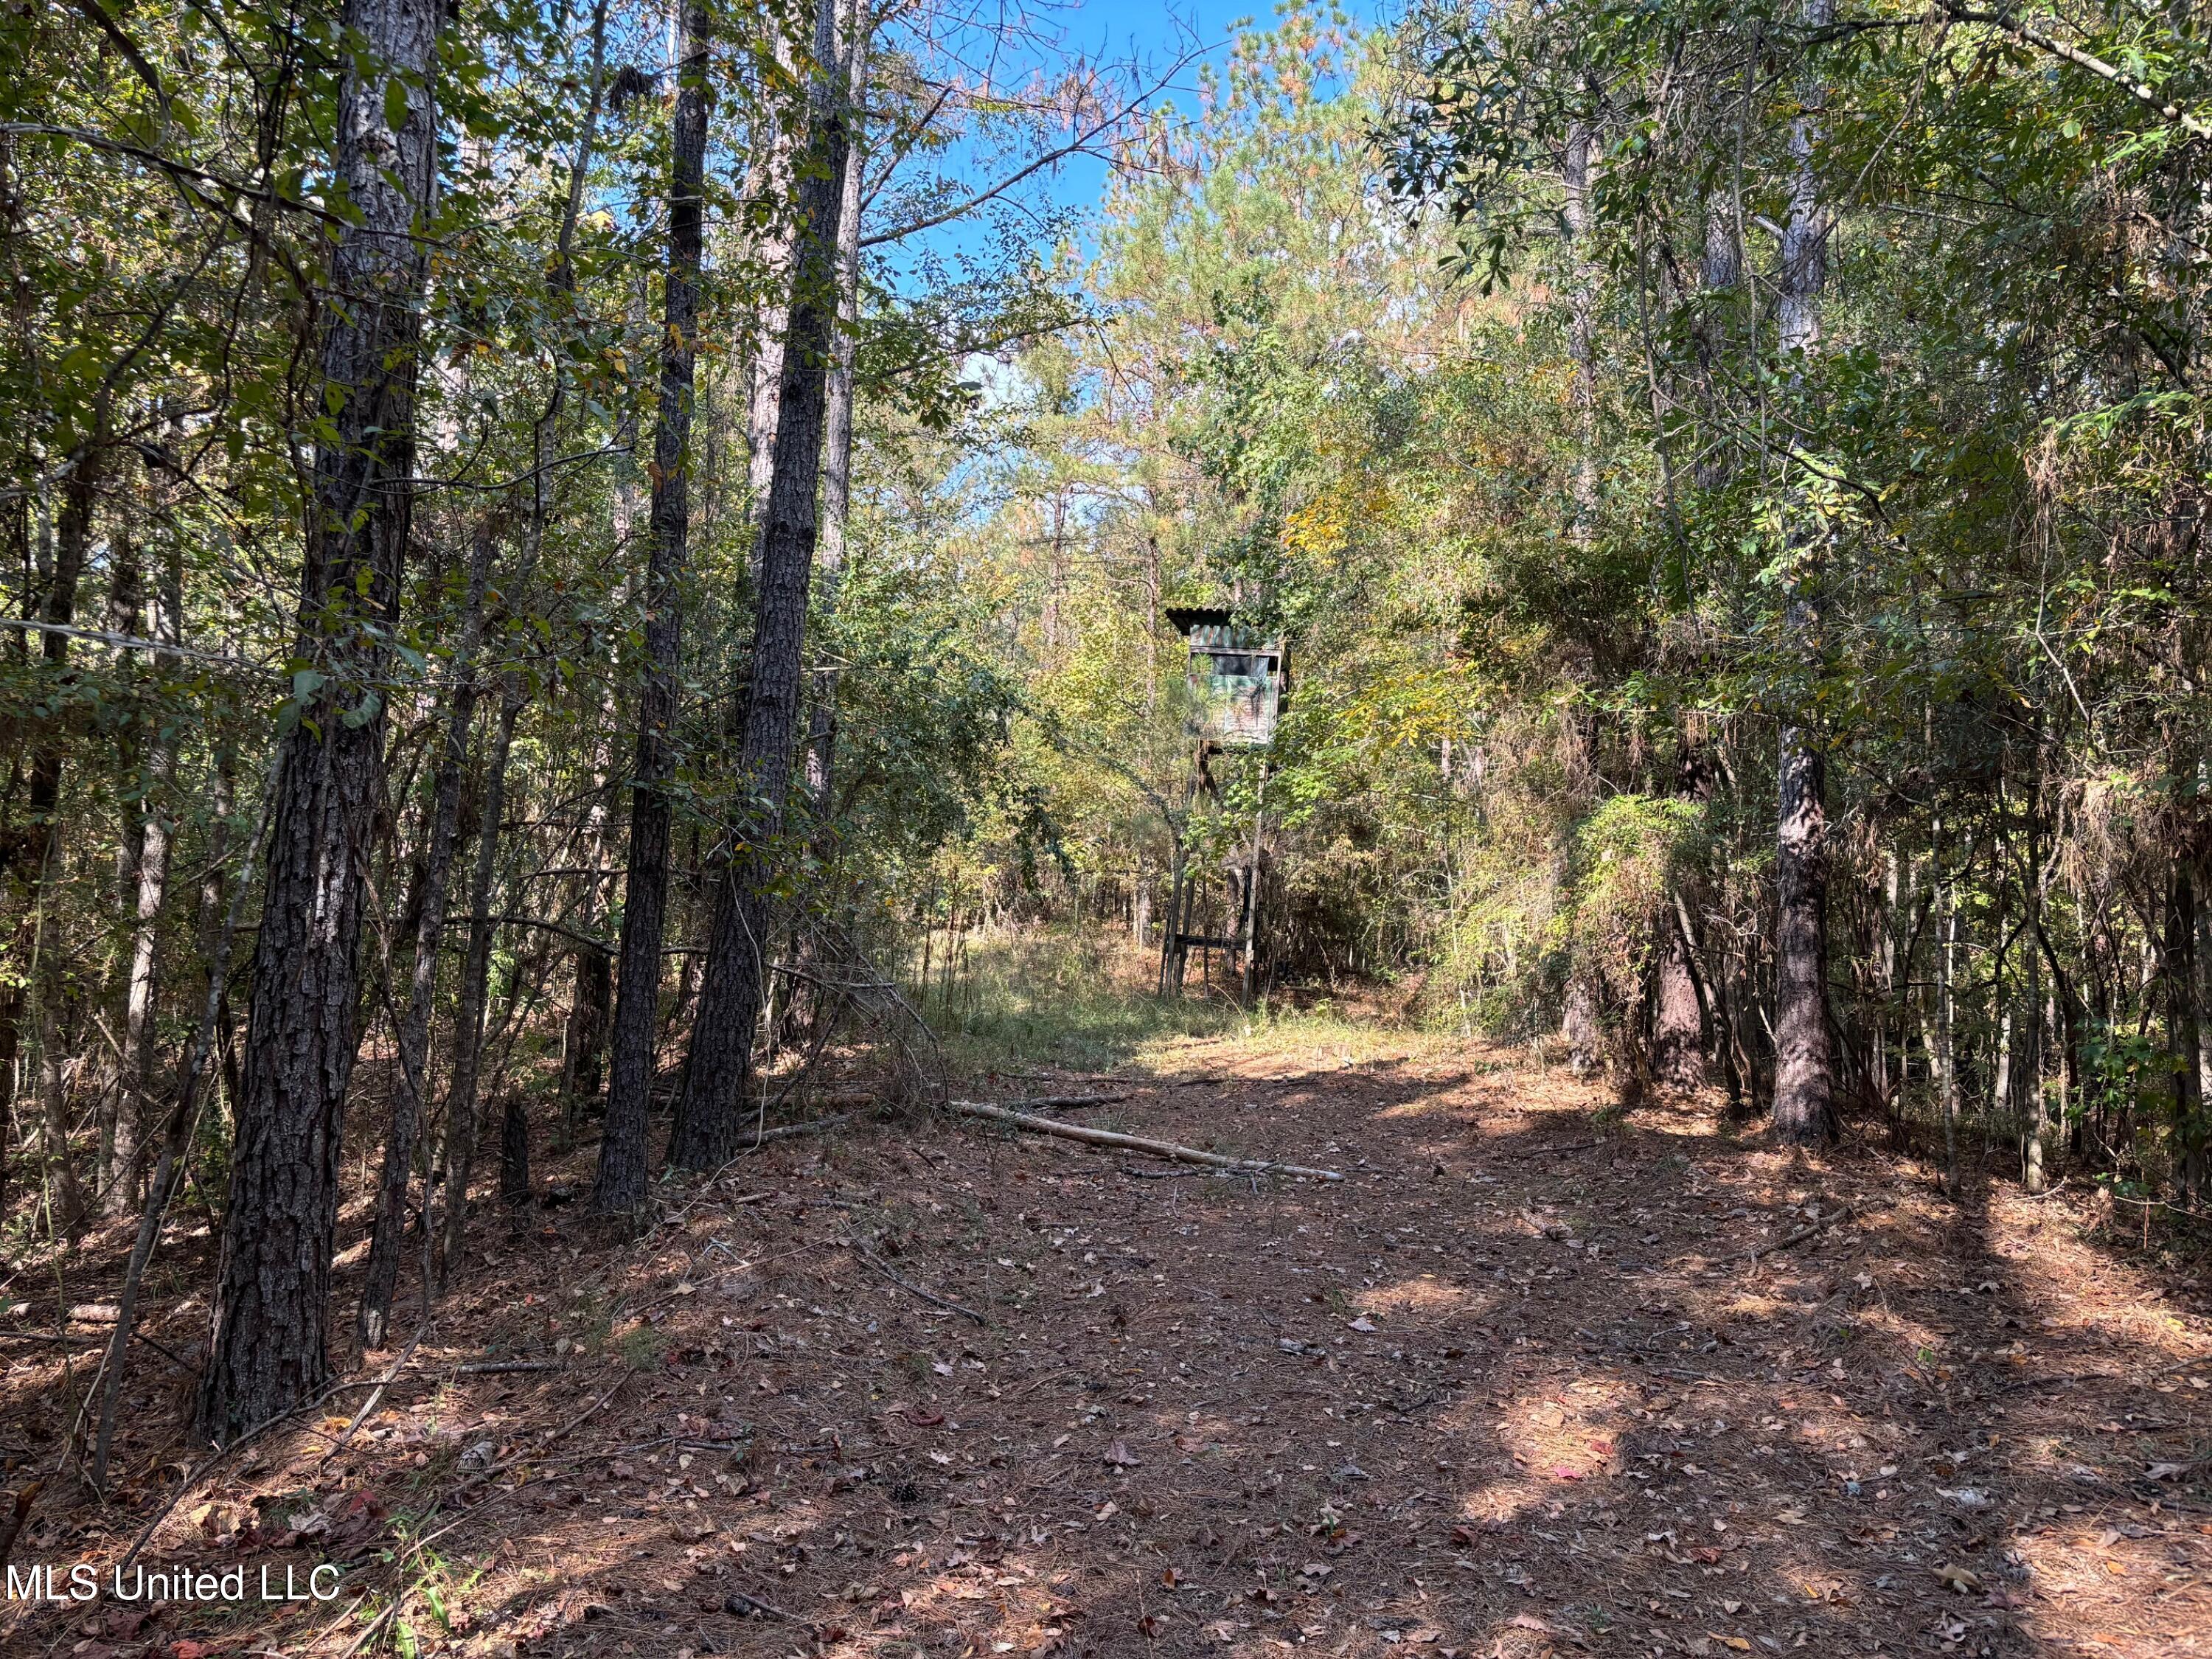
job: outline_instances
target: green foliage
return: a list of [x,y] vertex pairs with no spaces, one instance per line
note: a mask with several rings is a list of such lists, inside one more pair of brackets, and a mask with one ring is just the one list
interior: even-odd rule
[[1656,942],[1672,928],[1671,896],[1700,869],[1710,853],[1700,804],[1680,798],[1617,794],[1604,799],[1574,825],[1565,906],[1552,921],[1554,949],[1568,960],[1568,972],[1603,982],[1618,1006],[1634,1004],[1650,970]]

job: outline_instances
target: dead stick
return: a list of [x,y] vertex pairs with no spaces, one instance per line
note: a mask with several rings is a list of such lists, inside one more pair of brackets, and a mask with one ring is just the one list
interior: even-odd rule
[[774,1140],[825,1132],[851,1121],[852,1113],[841,1113],[765,1129],[747,1141],[744,1150],[749,1151],[760,1145]]
[[790,1614],[758,1598],[743,1591],[733,1591],[726,1597],[724,1610],[739,1616],[747,1616],[757,1612],[779,1621],[787,1623],[796,1622]]
[[428,1328],[427,1322],[419,1325],[403,1350],[376,1383],[371,1393],[337,1438],[318,1462],[318,1467],[326,1462],[349,1443],[362,1425],[374,1410],[388,1387],[409,1360]]
[[953,1110],[963,1115],[1006,1123],[1023,1129],[1091,1145],[1145,1152],[1174,1161],[1255,1175],[1267,1173],[1339,1182],[1345,1178],[1340,1171],[1223,1156],[1169,1142],[1073,1125],[979,1103],[955,1101],[948,1103]]
[[554,1361],[489,1361],[464,1364],[455,1368],[455,1376],[477,1376],[515,1373],[557,1371],[566,1368],[562,1363]]
[[1795,1231],[1764,1250],[1755,1248],[1749,1253],[1749,1261],[1754,1268],[1761,1255],[1771,1255],[1791,1249],[1851,1218],[1856,1212],[1855,1206],[1847,1206],[1832,1215]]
[[338,1656],[338,1659],[349,1659],[379,1635],[397,1614],[405,1598],[404,1591],[382,1610],[371,1622]]
[[[446,1505],[504,1474],[531,1455],[520,1450],[477,1474],[434,1501],[422,1518],[425,1522]],[[599,1410],[635,1376],[635,1372],[626,1371],[588,1406],[542,1437],[534,1449],[539,1451],[556,1443]],[[460,1524],[458,1521],[435,1533],[420,1538],[411,1548],[418,1552],[453,1525]]]
[[939,1296],[905,1279],[849,1235],[845,1243],[855,1254],[896,1285],[928,1303],[970,1319],[988,1328],[991,1322],[985,1316],[969,1308]]

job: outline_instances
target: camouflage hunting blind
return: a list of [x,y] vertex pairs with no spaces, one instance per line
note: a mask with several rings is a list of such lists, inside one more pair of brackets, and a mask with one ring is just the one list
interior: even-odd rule
[[1170,623],[1187,636],[1189,654],[1188,677],[1196,706],[1191,726],[1201,741],[1224,750],[1265,749],[1273,741],[1286,688],[1286,652],[1280,638],[1267,639],[1236,621],[1232,610],[1224,607],[1177,607],[1166,611]]

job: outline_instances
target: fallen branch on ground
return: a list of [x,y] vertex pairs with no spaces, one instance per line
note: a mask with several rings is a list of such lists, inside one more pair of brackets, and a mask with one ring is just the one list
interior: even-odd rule
[[1249,1174],[1277,1174],[1336,1182],[1345,1179],[1341,1172],[1211,1153],[1177,1144],[1060,1122],[981,1103],[954,1101],[948,1103],[953,1110],[963,1115],[1004,1122],[1026,1130],[1091,1145],[1146,1152],[1175,1161]]
[[[102,1345],[100,1338],[90,1334],[76,1336],[48,1333],[0,1331],[0,1340],[11,1340],[80,1349]],[[195,1364],[140,1330],[131,1331],[131,1340],[155,1350],[185,1370],[197,1370]]]
[[1132,1091],[1109,1094],[1049,1096],[1018,1099],[998,1103],[1005,1109],[1073,1109],[1125,1101],[1132,1097]]
[[743,1150],[747,1151],[770,1141],[825,1132],[849,1122],[854,1114],[842,1113],[799,1122],[767,1128],[748,1139]]
[[427,1322],[420,1325],[345,1427],[343,1431],[318,1461],[318,1468],[325,1463],[349,1443],[364,1421],[373,1413],[390,1384],[406,1365],[428,1328]]
[[567,1368],[562,1364],[554,1361],[489,1361],[464,1364],[457,1367],[455,1374],[461,1376],[479,1376],[512,1373],[557,1371]]
[[1793,1248],[1853,1218],[1857,1212],[1857,1206],[1845,1206],[1840,1210],[1787,1236],[1774,1244],[1763,1249],[1754,1248],[1749,1254],[1749,1261],[1754,1267],[1762,1255],[1773,1255]]
[[739,1616],[747,1616],[757,1613],[781,1622],[790,1623],[796,1622],[791,1615],[758,1598],[742,1591],[732,1591],[726,1599],[724,1611]]
[[981,1313],[936,1294],[904,1279],[848,1234],[845,1241],[848,1249],[896,1285],[925,1301],[946,1310],[960,1315],[988,1328],[991,1322]]

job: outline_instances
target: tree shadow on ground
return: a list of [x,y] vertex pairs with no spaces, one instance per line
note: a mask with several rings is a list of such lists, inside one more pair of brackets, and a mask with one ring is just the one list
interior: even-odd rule
[[[1252,1042],[1190,1051],[1184,1087],[1146,1091],[1113,1111],[1140,1133],[1344,1169],[1341,1184],[1222,1178],[957,1127],[881,1131],[750,1160],[644,1247],[618,1251],[563,1211],[474,1260],[440,1325],[456,1350],[544,1353],[565,1339],[594,1357],[557,1377],[416,1377],[337,1458],[307,1429],[213,1500],[275,1490],[372,1491],[389,1509],[382,1549],[450,1527],[398,1573],[370,1556],[347,1593],[416,1584],[403,1613],[418,1651],[945,1656],[1125,1654],[1533,1656],[1575,1652],[2188,1653],[2204,1640],[2205,1491],[2152,1465],[2188,1462],[2205,1440],[2212,1343],[2155,1307],[2151,1287],[2008,1196],[1962,1210],[1871,1160],[1793,1160],[1692,1102],[1606,1115],[1594,1090],[1471,1049],[1436,1048],[1363,1063]],[[374,1601],[315,1646],[308,1613],[167,1621],[122,1653],[204,1629],[245,1650],[337,1653]],[[643,1364],[600,1414],[541,1444],[612,1381],[610,1353]],[[506,1474],[467,1490],[463,1462],[485,1445]],[[918,1297],[918,1290],[981,1312],[988,1327]]]

